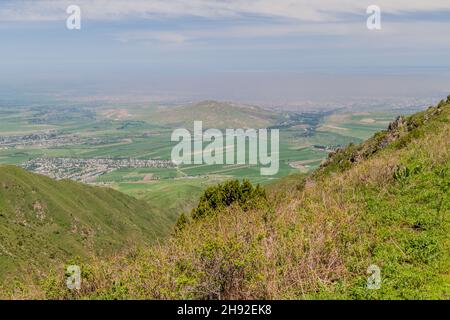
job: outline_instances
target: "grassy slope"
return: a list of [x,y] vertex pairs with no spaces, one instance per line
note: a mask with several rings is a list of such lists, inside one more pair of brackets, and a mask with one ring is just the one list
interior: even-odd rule
[[0,279],[9,275],[19,275],[19,271],[45,270],[47,266],[76,256],[87,257],[96,254],[106,254],[122,248],[126,242],[147,242],[166,234],[170,225],[163,216],[158,215],[145,203],[110,189],[92,187],[70,181],[56,181],[40,175],[32,174],[14,166],[0,166]]
[[[169,239],[167,243],[136,251],[129,255],[82,267],[86,276],[81,292],[72,292],[64,289],[64,275],[60,272],[46,278],[36,291],[16,292],[12,297],[76,298],[209,298],[218,299],[225,298],[242,299],[255,298],[302,299],[321,298],[344,299],[376,299],[449,298],[449,235],[450,226],[449,179],[450,101],[398,122],[392,128],[357,146],[352,146],[336,153],[309,179],[301,178],[294,182],[292,177],[274,186],[268,206],[246,211],[236,206],[226,208],[209,217],[189,223],[182,231]],[[367,290],[367,269],[372,263],[380,267],[382,280],[381,290]]]
[[197,178],[193,179],[169,180],[161,180],[144,184],[132,183],[121,183],[118,189],[119,191],[139,199],[143,199],[150,204],[160,212],[170,219],[170,225],[173,225],[180,214],[184,212],[188,212],[197,205],[198,199],[206,187],[219,181],[220,180],[214,179]]

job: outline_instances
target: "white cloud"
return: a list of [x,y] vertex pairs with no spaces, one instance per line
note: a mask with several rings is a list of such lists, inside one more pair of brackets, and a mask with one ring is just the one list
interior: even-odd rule
[[239,16],[244,15],[256,15],[296,19],[304,21],[332,21],[337,19],[340,14],[364,14],[368,5],[375,4],[381,7],[384,13],[402,14],[401,13],[450,10],[450,0],[444,0],[356,0],[258,0],[126,0],[20,0],[9,1],[1,0],[0,5],[0,21],[35,21],[63,19],[66,15],[65,10],[69,4],[76,4],[81,7],[85,18],[100,20],[135,18],[145,18],[161,16],[196,16],[210,18]]
[[[275,48],[296,47],[306,47],[312,45],[307,41],[302,41],[301,36],[336,36],[347,41],[341,45],[347,46],[349,41],[353,41],[353,46],[363,46],[369,43],[376,46],[376,40],[383,47],[421,47],[425,49],[429,46],[436,48],[448,48],[450,41],[450,33],[443,33],[442,30],[450,30],[450,22],[433,22],[429,21],[420,23],[384,22],[382,31],[370,32],[366,29],[365,23],[358,22],[344,23],[335,22],[325,23],[303,23],[252,25],[242,25],[231,27],[189,29],[168,31],[140,30],[123,32],[116,35],[116,39],[123,42],[133,42],[133,41],[174,45],[200,45],[208,42],[213,39],[227,40],[223,45],[230,46],[232,42],[244,39],[265,39],[263,46],[271,46],[270,39],[278,39],[282,37],[289,37],[297,40],[292,43],[285,41],[281,44],[277,42]],[[332,46],[339,46],[339,41],[333,41]],[[240,48],[244,47],[245,43],[239,42]],[[312,46],[319,46],[317,42]],[[251,46],[256,47],[253,41]],[[354,41],[356,37],[359,41]]]
[[[235,26],[207,23],[202,29],[199,25],[183,27],[175,25],[164,30],[129,29],[114,35],[115,39],[124,42],[145,42],[172,46],[189,45],[193,44],[200,45],[214,39],[238,39],[314,36],[320,35],[335,36],[354,36],[364,39],[370,36],[365,26],[365,20],[357,21],[346,21],[343,15],[358,14],[364,18],[367,6],[375,3],[382,8],[382,13],[400,14],[415,13],[419,15],[427,12],[450,11],[450,0],[332,0],[161,0],[10,0],[12,1],[0,0],[0,21],[39,21],[63,20],[67,18],[66,9],[68,5],[75,4],[81,6],[83,19],[104,20],[121,20],[143,18],[163,19],[169,17],[195,16],[212,19],[219,18],[230,18],[230,22],[239,21]],[[450,23],[442,22],[423,21],[414,24],[410,21],[396,21],[390,18],[383,21],[383,30],[377,34],[383,34],[384,45],[389,42],[395,46],[397,42],[424,43],[440,47],[442,43],[450,43],[450,33],[442,31],[449,30]],[[245,19],[246,16],[259,16],[270,17],[257,23]],[[290,42],[284,45],[291,46]]]
[[169,44],[182,44],[195,39],[193,37],[187,34],[178,32],[166,31],[131,31],[129,32],[125,32],[118,34],[115,38],[119,41],[123,42],[140,41],[145,41],[162,43]]
[[187,29],[167,32],[166,31],[143,30],[122,32],[118,34],[117,39],[124,42],[135,41],[156,41],[166,43],[176,43],[180,44],[195,41],[199,41],[215,39],[228,39],[263,38],[310,35],[320,35],[324,34],[331,35],[348,35],[351,29],[366,33],[365,24],[352,24],[348,25],[340,23],[314,24],[297,24],[291,23],[289,24],[269,24],[254,26],[256,25],[242,25],[231,27]]

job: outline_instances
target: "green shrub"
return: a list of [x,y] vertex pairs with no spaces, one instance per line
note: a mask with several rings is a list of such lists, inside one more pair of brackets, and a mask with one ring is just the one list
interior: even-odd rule
[[176,233],[184,229],[184,228],[189,222],[187,215],[185,213],[181,213],[177,220],[174,228]]
[[192,212],[192,218],[195,220],[205,216],[213,215],[216,210],[230,206],[237,203],[242,209],[246,210],[266,204],[267,197],[266,196],[265,190],[258,185],[255,188],[248,180],[244,180],[241,184],[238,180],[232,180],[221,184],[207,188],[201,197],[197,208],[194,208]]

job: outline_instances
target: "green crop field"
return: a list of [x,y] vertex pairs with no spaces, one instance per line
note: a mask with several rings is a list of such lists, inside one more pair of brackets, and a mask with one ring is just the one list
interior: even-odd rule
[[359,140],[358,142],[366,139],[372,136],[376,132],[385,129],[388,125],[398,114],[390,111],[383,112],[377,111],[378,112],[340,113],[335,113],[324,118],[319,128],[319,132],[328,132],[351,138],[355,138]]
[[[185,106],[137,106],[73,107],[69,106],[43,107],[0,108],[0,136],[22,135],[46,132],[51,129],[61,141],[51,144],[34,143],[0,148],[0,163],[19,165],[36,158],[76,158],[91,159],[100,158],[171,159],[171,150],[178,142],[171,142],[171,134],[175,128],[182,127],[192,130],[194,120],[204,120],[204,129],[215,125],[219,128],[244,128],[274,125],[279,121],[286,121],[286,116],[279,113],[250,106],[231,105],[212,101]],[[279,172],[273,176],[261,176],[261,165],[250,165],[246,154],[246,164],[224,165],[183,165],[173,168],[123,168],[97,176],[96,183],[112,187],[132,196],[150,201],[155,209],[164,211],[167,215],[174,217],[186,210],[190,210],[195,204],[196,196],[209,185],[216,182],[232,179],[248,179],[252,182],[265,185],[271,183],[276,179],[299,173],[306,173],[316,169],[329,153],[325,148],[333,149],[362,141],[378,130],[386,128],[388,123],[396,116],[388,111],[375,113],[361,113],[295,114],[288,117],[288,125],[280,125]]]

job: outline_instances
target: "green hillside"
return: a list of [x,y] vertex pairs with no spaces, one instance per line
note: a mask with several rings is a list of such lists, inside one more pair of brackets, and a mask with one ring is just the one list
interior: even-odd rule
[[179,107],[175,107],[159,110],[152,114],[151,121],[166,124],[172,126],[180,126],[188,128],[192,128],[194,121],[203,121],[204,128],[265,128],[276,123],[280,115],[272,111],[267,110],[254,106],[241,105],[223,102],[211,101],[204,101],[195,104]]
[[116,252],[129,243],[146,243],[166,234],[171,223],[165,217],[161,216],[146,203],[110,189],[92,187],[70,181],[56,181],[40,175],[29,173],[22,169],[12,166],[0,166],[0,279],[9,276],[26,276],[35,271],[44,271],[48,267],[77,256],[84,258]]
[[[353,145],[330,154],[328,160],[311,176],[291,176],[264,190],[253,187],[247,182],[234,181],[208,188],[191,214],[182,215],[176,225],[173,235],[164,243],[141,248],[120,256],[82,265],[84,278],[81,291],[66,290],[64,269],[58,269],[33,285],[24,284],[21,290],[5,290],[7,298],[88,299],[375,299],[450,299],[450,200],[449,196],[450,144],[450,97],[437,106],[408,117],[401,117],[385,130],[359,145]],[[380,270],[380,287],[376,289],[367,288],[369,273],[374,267]]]

